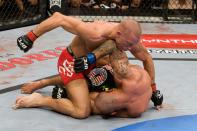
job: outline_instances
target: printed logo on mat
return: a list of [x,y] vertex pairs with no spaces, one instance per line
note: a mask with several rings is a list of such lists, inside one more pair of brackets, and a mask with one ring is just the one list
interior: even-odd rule
[[52,59],[57,59],[62,51],[63,50],[67,47],[64,46],[59,46],[61,47],[56,47],[55,49],[45,50],[37,53],[33,53],[29,54],[30,53],[25,54],[24,56],[16,57],[17,54],[8,53],[2,54],[0,54],[0,71],[5,71],[9,70],[14,69],[18,66],[22,68],[25,67],[27,67],[29,65],[34,64],[34,62],[39,62],[46,61]]
[[188,54],[192,55],[193,54],[197,54],[197,50],[190,50],[176,49],[148,49],[149,54],[150,53],[165,54]]
[[141,42],[144,46],[152,48],[166,48],[183,49],[197,49],[197,35],[191,34],[190,35],[186,34],[143,34],[141,38]]
[[[62,51],[63,50],[67,47],[64,46],[59,46],[61,47],[57,47],[54,49],[45,50],[37,53],[28,53],[22,56],[17,56],[17,54],[9,53],[0,54],[0,71],[6,71],[17,68],[17,67],[21,68],[26,67],[29,65],[34,64],[40,64],[36,62],[40,62],[45,61],[52,59],[57,59]],[[165,54],[172,55],[176,54],[181,55],[184,57],[184,55],[188,55],[192,56],[197,54],[197,49],[173,49],[151,48],[147,48],[149,53],[154,54]],[[67,70],[71,73],[67,74],[70,76],[72,71],[73,70],[69,69]]]

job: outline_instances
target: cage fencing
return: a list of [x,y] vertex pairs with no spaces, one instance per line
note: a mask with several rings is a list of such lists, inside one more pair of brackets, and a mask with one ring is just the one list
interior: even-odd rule
[[109,21],[113,21],[118,22],[125,18],[131,18],[136,20],[140,22],[149,23],[182,23],[180,24],[189,23],[197,23],[197,0],[0,0],[0,31],[4,30],[9,29],[31,25],[36,24],[40,22],[48,17],[52,14],[57,11],[67,15],[78,17],[85,21],[104,20]]

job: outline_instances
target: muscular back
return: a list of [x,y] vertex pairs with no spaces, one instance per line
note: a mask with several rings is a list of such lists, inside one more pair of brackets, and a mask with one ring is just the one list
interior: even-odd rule
[[115,113],[117,117],[118,116],[125,117],[134,117],[138,116],[146,110],[148,106],[152,91],[151,90],[150,83],[151,85],[151,80],[148,74],[144,69],[139,66],[130,64],[127,57],[125,53],[118,50],[115,50],[110,56],[110,60],[112,67],[114,71],[114,76],[118,89],[112,90],[114,91],[108,92],[100,93],[96,100],[95,101],[97,107],[100,111],[102,113],[106,114]]
[[128,74],[127,73],[127,77],[123,78],[124,77],[119,78],[115,77],[118,83],[120,83],[120,87],[125,91],[125,93],[136,95],[138,96],[142,94],[147,91],[148,87],[150,86],[151,82],[150,78],[147,72],[141,67],[137,65],[133,65],[129,64],[129,66],[127,70]]
[[[102,21],[94,21],[96,22],[87,23],[83,23],[81,24],[86,24],[86,26],[82,25],[77,27],[78,28],[78,32],[77,36],[75,36],[71,44],[71,46],[76,55],[76,56],[80,56],[85,55],[89,52],[91,52],[97,48],[99,46],[104,43],[107,39],[105,36],[106,32],[107,34],[109,29],[110,30],[117,24],[113,23],[109,23]],[[84,30],[88,31],[83,27],[90,28],[88,33],[84,33],[83,29]]]

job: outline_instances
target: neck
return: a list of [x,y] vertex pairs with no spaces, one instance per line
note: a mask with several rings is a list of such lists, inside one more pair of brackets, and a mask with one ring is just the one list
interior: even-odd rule
[[105,29],[104,37],[108,39],[114,39],[115,33],[117,29],[116,30],[116,26],[110,26],[106,31]]

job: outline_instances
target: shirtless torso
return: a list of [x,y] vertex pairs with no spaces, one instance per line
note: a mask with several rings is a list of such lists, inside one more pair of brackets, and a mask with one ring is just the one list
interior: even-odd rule
[[[137,117],[147,110],[150,100],[152,93],[152,91],[150,87],[151,85],[151,81],[150,77],[146,71],[142,68],[140,66],[128,64],[128,66],[126,63],[116,59],[113,59],[114,62],[112,64],[114,70],[114,74],[115,82],[116,83],[118,88],[113,89],[112,91],[99,93],[95,93],[95,92],[90,94],[91,100],[92,112],[95,114],[105,114],[114,116],[125,117]],[[121,65],[122,69],[118,69]],[[121,59],[128,59],[125,57]],[[118,63],[122,63],[123,64],[118,64]]]
[[[116,26],[118,24],[112,23],[103,22],[95,21],[97,22],[89,23],[84,23],[87,28],[91,28],[93,30],[88,31],[91,33],[89,34],[83,33],[83,28],[82,29],[79,25],[80,30],[82,33],[79,35],[75,36],[72,42],[71,43],[71,47],[76,56],[82,56],[87,54],[88,52],[92,52],[93,50],[97,48],[107,40],[110,39],[105,36],[108,31],[105,29],[110,29],[110,30]],[[91,32],[92,31],[92,34]]]

